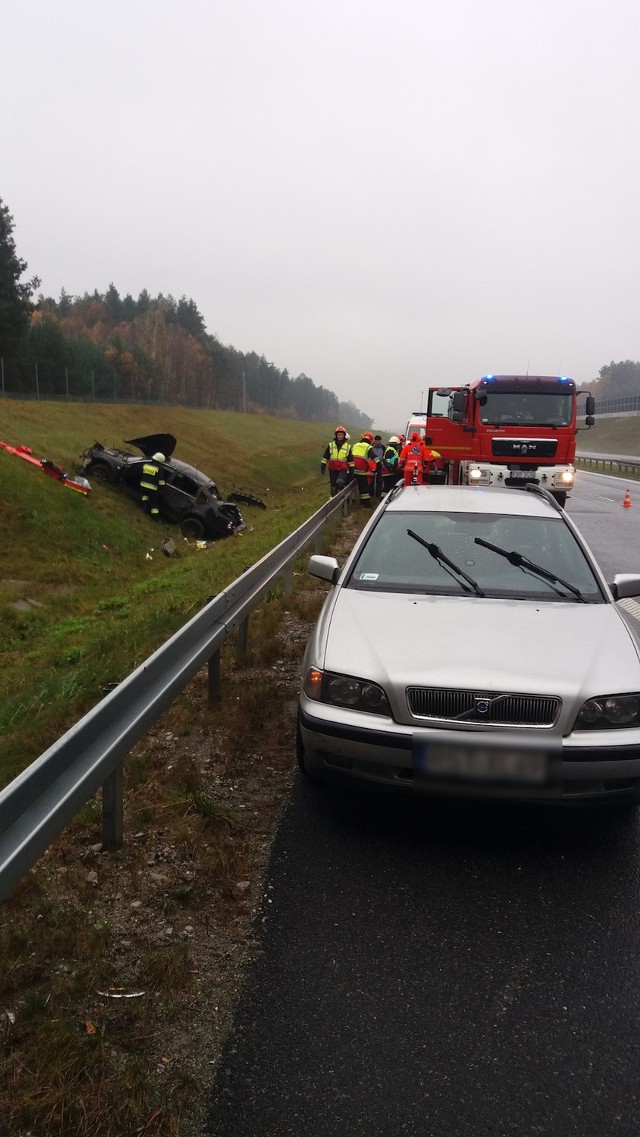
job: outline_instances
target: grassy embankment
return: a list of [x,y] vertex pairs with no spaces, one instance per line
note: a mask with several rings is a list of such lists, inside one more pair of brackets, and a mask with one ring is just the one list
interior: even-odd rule
[[[13,777],[101,698],[104,685],[123,679],[195,612],[201,605],[282,540],[325,500],[327,485],[318,475],[318,462],[331,428],[321,424],[291,423],[266,417],[182,409],[4,401],[0,405],[0,439],[30,446],[38,457],[47,457],[75,473],[82,449],[98,439],[108,445],[121,445],[123,439],[167,429],[178,437],[177,456],[205,470],[217,481],[222,492],[244,487],[269,503],[268,512],[241,506],[248,529],[203,551],[182,539],[177,527],[153,525],[132,502],[106,486],[96,484],[89,498],[76,494],[0,448],[0,787]],[[168,560],[157,548],[162,538],[172,535],[179,555]]]
[[578,451],[600,454],[621,454],[633,456],[640,456],[640,416],[628,415],[615,418],[596,418],[595,426],[589,431],[579,431],[577,438],[577,445]]

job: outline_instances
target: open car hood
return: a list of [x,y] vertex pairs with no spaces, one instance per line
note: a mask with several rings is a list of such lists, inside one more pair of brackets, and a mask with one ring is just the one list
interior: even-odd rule
[[173,435],[166,433],[159,433],[128,440],[124,440],[127,445],[133,445],[140,449],[145,457],[152,457],[154,453],[159,452],[163,454],[168,459],[174,451],[177,440]]

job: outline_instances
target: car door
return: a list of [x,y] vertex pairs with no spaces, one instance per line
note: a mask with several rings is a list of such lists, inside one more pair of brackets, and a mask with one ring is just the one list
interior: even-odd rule
[[197,483],[187,475],[180,471],[165,468],[165,485],[161,497],[161,512],[167,520],[175,523],[179,522],[185,513],[193,509],[198,489]]

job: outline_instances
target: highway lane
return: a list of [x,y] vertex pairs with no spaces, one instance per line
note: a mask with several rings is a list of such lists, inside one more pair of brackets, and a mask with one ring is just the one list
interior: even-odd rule
[[[544,808],[413,802],[315,787],[298,779],[276,840],[263,905],[255,928],[261,945],[225,1052],[207,1130],[211,1137],[384,1137],[401,1134],[427,1137],[636,1137],[640,1131],[640,826],[638,817]],[[640,569],[640,502],[627,511],[620,506],[626,486],[621,480],[582,473],[568,509],[600,557],[607,574]]]
[[[578,470],[575,488],[567,503],[567,512],[581,531],[596,555],[608,579],[612,579],[614,572],[640,572],[640,483],[613,476]],[[631,508],[625,509],[622,505],[626,489],[629,489],[632,503]]]

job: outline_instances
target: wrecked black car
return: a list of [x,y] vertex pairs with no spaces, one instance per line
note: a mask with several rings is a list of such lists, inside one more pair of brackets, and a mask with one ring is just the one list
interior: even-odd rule
[[158,505],[162,519],[173,524],[179,524],[182,534],[189,539],[211,540],[220,538],[245,528],[245,522],[235,503],[221,501],[216,483],[198,469],[172,457],[177,440],[172,434],[159,433],[125,441],[125,445],[137,447],[141,451],[142,457],[117,448],[109,448],[98,442],[84,451],[80,472],[91,479],[111,484],[138,502],[143,498],[140,483],[141,468],[145,460],[160,451],[165,457],[163,468],[165,484],[160,493]]

